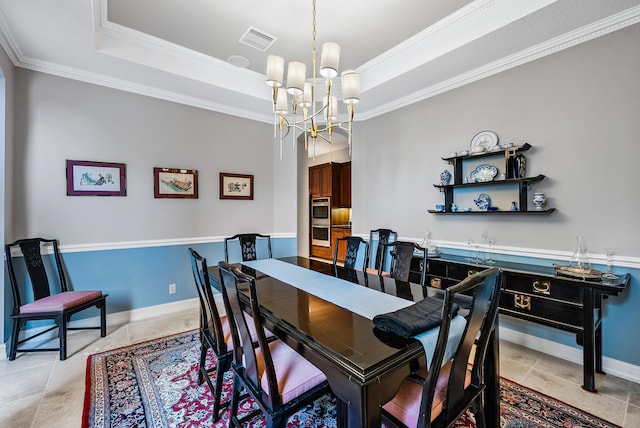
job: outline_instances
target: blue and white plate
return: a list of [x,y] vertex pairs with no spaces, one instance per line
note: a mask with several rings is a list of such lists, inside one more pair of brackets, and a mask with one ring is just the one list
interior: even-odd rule
[[476,168],[470,173],[470,177],[472,182],[488,182],[493,181],[498,173],[498,169],[490,165],[484,164],[480,165]]

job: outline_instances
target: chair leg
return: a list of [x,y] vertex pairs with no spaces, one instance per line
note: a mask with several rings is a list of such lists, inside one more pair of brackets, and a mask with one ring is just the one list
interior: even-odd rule
[[282,414],[279,414],[271,419],[268,415],[266,418],[266,424],[267,428],[283,428],[286,421]]
[[99,306],[100,312],[101,337],[105,337],[106,335],[106,326],[107,328],[106,319],[106,301],[104,298]]
[[58,326],[59,344],[60,360],[62,361],[66,359],[67,353],[66,345],[67,341],[67,321],[66,316],[62,315],[56,319],[56,323]]
[[480,395],[474,402],[473,406],[474,414],[476,422],[476,428],[485,428],[486,426],[485,416],[484,412],[484,408]]
[[203,339],[202,334],[200,334],[201,339],[201,343],[200,358],[199,366],[198,385],[202,385],[204,378],[206,374],[206,357],[208,348],[205,343]]
[[22,328],[26,324],[26,320],[15,318],[12,321],[12,328],[8,359],[11,361],[15,360],[18,346],[19,334]]
[[237,419],[237,413],[239,404],[241,384],[240,379],[238,375],[234,373],[234,379],[233,384],[231,401],[230,405],[229,422],[230,424],[235,426],[239,425],[239,421]]
[[214,399],[213,412],[213,416],[214,422],[218,422],[220,410],[222,406],[221,401],[221,394],[223,385],[224,375],[226,371],[230,368],[230,360],[227,356],[222,358],[218,360],[215,376],[215,391],[212,391]]

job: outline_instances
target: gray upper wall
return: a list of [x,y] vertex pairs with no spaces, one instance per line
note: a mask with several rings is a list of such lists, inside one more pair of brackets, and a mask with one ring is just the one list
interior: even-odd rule
[[[178,104],[18,68],[16,75],[17,99],[15,112],[14,197],[14,236],[55,236],[65,245],[223,236],[244,231],[273,232],[278,211],[274,209],[274,184],[282,180],[282,171],[274,171],[272,129],[268,125]],[[126,163],[127,197],[66,196],[65,159]],[[196,169],[199,173],[199,199],[154,199],[153,167]],[[254,174],[254,201],[219,200],[219,172]],[[287,160],[278,167],[290,171]],[[295,232],[295,219],[293,226],[280,232]]]
[[[430,230],[434,240],[465,242],[469,238],[480,241],[483,229],[496,236],[496,245],[501,246],[570,251],[574,249],[576,236],[581,235],[587,243],[589,252],[603,253],[607,247],[613,247],[618,255],[640,257],[638,213],[640,209],[637,186],[640,181],[640,59],[638,48],[640,25],[636,24],[627,28],[368,121],[353,137],[353,216],[354,234],[367,234],[370,228],[387,227],[398,230],[401,236],[420,237],[425,229]],[[524,155],[528,158],[528,176],[544,174],[548,177],[532,188],[546,192],[549,206],[558,209],[550,215],[448,216],[428,214],[427,210],[444,201],[444,196],[432,185],[439,182],[439,173],[449,165],[440,158],[468,147],[473,136],[481,130],[494,130],[502,142],[529,143],[534,147]]]

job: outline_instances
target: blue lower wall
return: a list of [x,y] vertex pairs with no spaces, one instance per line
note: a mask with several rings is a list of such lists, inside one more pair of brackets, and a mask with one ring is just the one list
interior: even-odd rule
[[[224,258],[224,242],[203,243],[128,249],[62,253],[62,258],[71,290],[99,289],[110,296],[107,299],[107,313],[114,313],[174,302],[197,297],[188,251],[190,246],[207,259],[208,265],[214,265]],[[297,252],[296,238],[272,238],[273,257],[295,256]],[[239,248],[230,245],[229,256],[231,262],[240,261]],[[98,315],[98,310],[86,310],[74,316],[74,320]],[[10,312],[5,312],[5,343],[10,335]],[[169,294],[169,286],[172,282],[176,284],[176,294]],[[259,245],[259,253],[266,250]],[[24,276],[24,270],[15,274]],[[28,324],[29,328],[40,324]]]

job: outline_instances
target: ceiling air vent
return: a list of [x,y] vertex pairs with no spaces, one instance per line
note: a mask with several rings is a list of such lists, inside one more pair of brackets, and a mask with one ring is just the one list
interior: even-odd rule
[[278,39],[254,27],[250,26],[239,39],[240,42],[264,52]]

